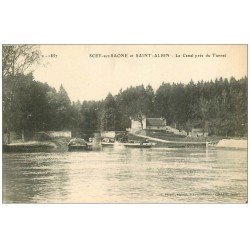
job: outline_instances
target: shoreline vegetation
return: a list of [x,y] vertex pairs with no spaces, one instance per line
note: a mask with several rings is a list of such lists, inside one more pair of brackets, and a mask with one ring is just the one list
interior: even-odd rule
[[191,132],[193,128],[200,128],[208,133],[209,137],[217,137],[221,138],[234,137],[247,137],[247,77],[237,80],[233,78],[229,80],[220,78],[209,82],[191,82],[185,85],[181,83],[162,83],[155,92],[149,84],[146,88],[142,85],[121,90],[115,97],[109,93],[105,100],[95,101],[72,102],[63,86],[57,91],[46,83],[42,83],[34,80],[32,74],[25,75],[20,74],[13,77],[7,77],[3,82],[3,132],[8,133],[14,131],[19,134],[23,133],[26,138],[29,138],[29,131],[31,134],[40,131],[46,131],[81,130],[86,138],[94,131],[124,131],[131,126],[131,119],[142,122],[143,117],[160,117],[164,119],[168,125],[187,132]]
[[[3,112],[3,145],[9,145],[19,140],[26,141],[41,141],[35,137],[38,132],[46,133],[48,131],[71,131],[71,134],[76,134],[87,141],[95,132],[108,131],[118,131],[123,132],[130,128],[132,120],[140,124],[142,128],[144,118],[160,118],[165,121],[166,125],[180,131],[184,131],[188,136],[184,137],[173,136],[172,140],[193,141],[217,141],[217,139],[247,137],[247,87],[248,81],[247,76],[236,80],[233,76],[229,79],[220,77],[214,80],[194,82],[192,79],[188,84],[179,83],[162,82],[155,91],[150,84],[145,85],[131,86],[125,89],[121,89],[116,95],[108,94],[104,100],[94,101],[71,101],[67,92],[62,85],[58,91],[47,83],[36,81],[30,72],[34,66],[40,63],[42,57],[39,46],[29,45],[5,45],[3,49],[3,86],[2,90]],[[194,129],[202,131],[203,136],[193,138],[188,137]],[[169,134],[165,134],[160,139],[168,140]],[[154,133],[151,137],[158,136]],[[54,144],[60,149],[60,145]]]

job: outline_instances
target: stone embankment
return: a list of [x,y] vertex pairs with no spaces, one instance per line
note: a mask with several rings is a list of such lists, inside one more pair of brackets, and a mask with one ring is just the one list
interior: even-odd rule
[[247,140],[243,139],[223,139],[219,141],[217,145],[218,148],[224,148],[241,149],[247,149]]

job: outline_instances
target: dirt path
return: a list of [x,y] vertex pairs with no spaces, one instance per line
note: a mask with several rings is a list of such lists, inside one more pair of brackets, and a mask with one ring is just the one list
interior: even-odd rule
[[132,134],[132,135],[147,139],[149,140],[161,142],[171,144],[198,144],[205,145],[208,143],[206,142],[195,142],[179,141],[169,141],[161,139],[148,136],[144,135],[137,134],[132,132],[129,133]]

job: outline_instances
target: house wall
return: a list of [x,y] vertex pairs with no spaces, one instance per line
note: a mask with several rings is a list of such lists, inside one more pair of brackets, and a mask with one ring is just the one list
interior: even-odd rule
[[166,126],[147,126],[147,129],[150,130],[166,130]]
[[170,126],[166,126],[166,131],[172,133],[176,135],[182,135],[187,136],[187,132],[185,131],[184,130],[180,131],[177,129]]
[[203,136],[203,132],[193,131],[195,132],[190,132],[189,135],[191,137],[208,137],[208,132],[204,132],[204,134]]
[[115,131],[104,131],[106,132],[101,132],[101,137],[115,138],[115,134],[116,136]]
[[67,137],[65,138],[71,137],[71,131],[49,131],[47,132],[50,136],[55,137]]
[[131,129],[134,130],[142,129],[146,129],[146,119],[143,119],[142,124],[143,122],[143,127],[141,127],[141,123],[138,121],[132,119],[131,122]]
[[146,118],[144,118],[142,122],[143,124],[143,129],[146,129]]

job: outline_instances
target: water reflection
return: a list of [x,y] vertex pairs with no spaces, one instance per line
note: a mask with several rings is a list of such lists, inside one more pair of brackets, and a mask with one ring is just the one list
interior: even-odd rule
[[4,201],[7,202],[27,203],[32,202],[51,202],[57,197],[59,202],[68,194],[67,183],[69,179],[67,170],[57,165],[57,160],[49,154],[6,154],[3,158],[3,164],[4,172],[3,185]]
[[199,148],[175,149],[157,148],[145,149],[103,148],[101,152],[79,152],[49,153],[3,154],[3,202],[15,202],[28,203],[39,202],[43,203],[80,202],[124,202],[128,203],[155,202],[246,202],[247,198],[247,151],[229,151],[212,149],[208,151]]

